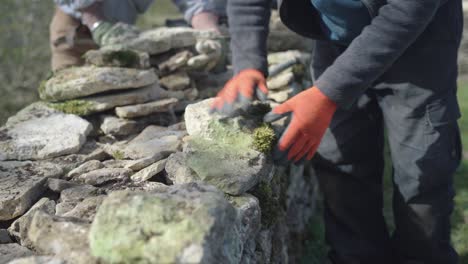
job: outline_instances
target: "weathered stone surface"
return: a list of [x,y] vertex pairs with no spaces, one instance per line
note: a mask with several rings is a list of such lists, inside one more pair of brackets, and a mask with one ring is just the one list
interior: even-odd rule
[[0,162],[0,220],[10,220],[22,215],[37,201],[46,189],[47,179],[49,177],[57,177],[62,174],[62,170],[55,165],[50,163],[40,162],[15,162]]
[[186,158],[185,154],[181,152],[177,152],[170,155],[167,160],[165,168],[167,175],[167,181],[172,184],[183,184],[192,182],[199,181],[199,179],[197,175],[187,164]]
[[293,72],[291,71],[285,71],[281,73],[275,76],[274,76],[267,81],[267,86],[270,91],[279,90],[283,89],[293,82],[295,77]]
[[167,159],[163,159],[151,165],[132,175],[131,178],[132,180],[137,182],[144,181],[148,180],[157,174],[164,170],[166,163]]
[[71,217],[80,219],[88,222],[91,223],[98,209],[105,197],[104,195],[99,195],[101,196],[95,196],[86,198],[81,202],[76,205],[72,210],[65,213],[61,216],[67,217]]
[[67,264],[65,260],[60,258],[49,256],[34,256],[30,257],[26,257],[17,259],[11,261],[7,264]]
[[96,196],[103,194],[102,190],[101,190],[90,185],[82,185],[67,189],[61,192],[59,202],[56,206],[56,215],[61,216],[74,209],[76,205],[85,199],[89,197]]
[[55,255],[72,263],[82,264],[89,263],[96,263],[96,260],[90,256],[88,240],[89,224],[85,222],[74,219],[50,215],[45,212],[39,210],[34,213],[27,235],[33,246],[39,253]]
[[286,89],[278,91],[273,91],[269,92],[268,97],[271,100],[273,100],[278,103],[282,103],[289,99],[292,93],[291,89]]
[[27,236],[28,231],[33,217],[35,212],[39,210],[45,211],[50,214],[55,214],[55,202],[47,198],[42,198],[25,214],[13,222],[13,224],[9,227],[8,231],[10,235],[16,239],[20,244],[26,247],[31,247],[32,245]]
[[180,71],[182,72],[176,72],[169,75],[165,76],[160,79],[160,83],[161,85],[169,90],[175,90],[175,91],[179,90],[183,90],[189,87],[191,82],[190,78],[186,72]]
[[59,71],[50,79],[46,83],[39,91],[41,99],[49,101],[60,101],[78,98],[111,90],[117,90],[142,87],[157,83],[157,76],[153,70],[141,70],[128,68],[110,67],[101,67],[85,66],[83,67],[75,67],[69,68]]
[[116,192],[111,194],[102,204],[91,227],[90,243],[93,254],[107,262],[148,263],[238,263],[240,259],[239,239],[233,229],[236,219],[236,211],[225,199],[223,194],[211,187],[195,184],[170,187],[168,192],[160,193],[144,193]]
[[59,193],[66,189],[78,186],[78,184],[76,183],[64,180],[52,178],[48,178],[47,182],[47,186],[51,191]]
[[0,263],[7,263],[10,261],[15,259],[33,255],[34,253],[28,249],[17,244],[12,243],[10,244],[0,244]]
[[128,168],[134,171],[138,171],[145,168],[150,165],[154,163],[163,159],[167,155],[163,155],[160,153],[155,154],[157,155],[150,156],[140,159],[131,161],[125,165],[125,168]]
[[85,120],[77,116],[60,113],[53,113],[45,116],[29,119],[22,122],[10,122],[10,125],[0,128],[0,160],[25,160],[50,158],[75,153],[79,151],[81,147],[86,141],[86,137],[92,129],[91,124]]
[[147,53],[128,50],[112,50],[101,49],[97,50],[91,50],[85,53],[84,57],[87,64],[89,64],[100,67],[121,67],[130,68],[145,69],[150,68],[150,63],[149,56]]
[[34,102],[21,110],[13,116],[9,117],[6,123],[6,127],[11,127],[15,125],[16,124],[35,119],[43,117],[47,117],[60,113],[59,111],[52,108],[47,105],[47,103],[43,102]]
[[164,127],[154,126],[148,126],[136,137],[127,143],[121,144],[107,145],[106,151],[117,159],[139,159],[151,156],[160,155],[164,158],[176,151],[181,147],[181,138],[187,134],[182,131],[172,131]]
[[134,160],[117,160],[111,159],[103,162],[103,165],[107,168],[124,168],[132,162]]
[[158,67],[159,70],[162,75],[165,75],[171,72],[173,72],[177,70],[186,66],[188,61],[193,55],[190,51],[185,50],[177,53],[170,57],[165,60],[161,61],[157,63]]
[[8,230],[4,229],[0,229],[0,244],[6,244],[13,243],[13,242],[9,234]]
[[139,125],[137,121],[131,120],[118,118],[114,116],[105,116],[100,127],[100,129],[105,133],[103,134],[118,136],[124,136],[133,134],[137,132],[139,128]]
[[78,167],[74,169],[67,174],[67,178],[70,179],[74,178],[91,171],[103,168],[104,166],[101,161],[97,160],[91,160],[84,163]]
[[123,168],[104,168],[95,170],[81,175],[73,179],[90,185],[97,186],[111,182],[118,182],[122,181],[124,182],[128,180],[133,171],[129,169]]
[[[142,104],[125,106],[121,107],[116,107],[115,111],[117,116],[124,118],[132,118],[150,115],[150,114],[170,111],[174,105],[179,101],[174,98],[167,98],[169,99],[164,99],[156,101],[146,103]],[[127,122],[133,122],[129,120],[123,120]],[[117,119],[120,120],[122,119]]]
[[49,106],[67,113],[78,115],[87,115],[102,112],[113,108],[119,106],[139,104],[158,99],[167,98],[167,93],[164,89],[160,88],[158,84],[154,84],[142,88],[126,90],[118,93],[100,95],[96,95],[58,103],[49,103]]
[[184,116],[187,133],[191,136],[199,136],[205,138],[210,138],[214,130],[210,125],[210,123],[215,122],[221,119],[221,116],[215,113],[211,114],[209,111],[211,105],[214,99],[208,99],[198,103],[189,105],[186,108]]

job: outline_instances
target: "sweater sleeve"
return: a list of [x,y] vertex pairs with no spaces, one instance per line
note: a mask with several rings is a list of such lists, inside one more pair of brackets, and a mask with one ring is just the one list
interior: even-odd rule
[[229,27],[231,38],[231,47],[233,59],[233,63],[235,74],[244,69],[252,68],[259,70],[266,75],[268,74],[267,55],[267,39],[269,28],[268,28],[271,9],[271,0],[229,0],[227,10]]
[[215,14],[219,16],[226,16],[226,10],[227,0],[173,0],[174,3],[184,15],[185,20],[190,24],[193,17],[195,15],[202,12],[210,12]]
[[342,108],[349,108],[365,90],[389,68],[417,38],[425,29],[434,16],[440,4],[440,0],[388,0],[388,3],[381,8],[377,16],[373,18],[371,24],[364,28],[360,35],[352,41],[350,45],[335,61],[317,80],[315,84],[321,91]]

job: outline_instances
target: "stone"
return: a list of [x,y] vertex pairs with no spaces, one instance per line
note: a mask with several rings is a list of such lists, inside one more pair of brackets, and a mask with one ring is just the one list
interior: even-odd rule
[[47,180],[48,177],[57,177],[63,173],[56,165],[48,163],[20,162],[0,162],[0,221],[12,220],[13,219],[24,214],[37,201],[46,190]]
[[177,151],[181,145],[181,139],[187,134],[182,131],[172,131],[164,127],[154,126],[147,126],[140,134],[130,141],[123,144],[106,145],[108,153],[118,159],[135,159],[133,160],[141,159],[146,157],[160,155],[165,158],[172,153]]
[[256,197],[250,194],[246,194],[239,196],[228,196],[228,200],[231,204],[236,209],[237,213],[238,219],[237,223],[239,224],[237,231],[239,232],[239,236],[242,242],[245,243],[249,240],[254,241],[261,227],[261,210],[260,206],[259,201]]
[[146,69],[150,68],[150,61],[149,56],[147,53],[129,50],[112,50],[101,49],[97,50],[91,50],[85,53],[84,57],[87,64],[88,64],[100,67],[122,67],[127,68]]
[[190,51],[184,50],[177,53],[165,60],[158,63],[157,66],[159,70],[162,75],[167,75],[167,74],[175,71],[186,66],[188,61],[193,55]]
[[90,114],[103,112],[107,110],[112,109],[118,106],[122,106],[135,104],[139,104],[154,100],[167,98],[167,93],[164,89],[160,88],[158,84],[155,84],[141,88],[126,90],[118,93],[106,94],[90,96],[72,100],[56,103],[49,103],[50,107],[57,109],[63,112],[81,116]]
[[171,186],[166,193],[148,193],[123,191],[111,193],[105,200],[99,209],[91,228],[90,239],[90,244],[93,255],[108,263],[239,263],[241,255],[238,239],[233,229],[237,217],[235,209],[227,202],[222,193],[212,187],[193,183],[194,184]]
[[138,182],[142,181],[146,181],[148,180],[157,174],[164,170],[166,163],[167,159],[163,159],[147,167],[132,175],[131,178],[134,181]]
[[214,99],[208,99],[198,103],[192,104],[187,106],[185,112],[184,116],[186,128],[187,132],[190,136],[195,135],[205,138],[210,138],[210,134],[214,133],[213,132],[213,128],[209,125],[213,122],[217,122],[222,118],[219,114],[215,113],[211,114],[209,111],[211,105]]
[[72,210],[67,212],[60,216],[68,217],[77,218],[86,221],[90,223],[92,222],[96,213],[98,209],[105,197],[104,195],[99,195],[101,196],[95,196],[86,198],[81,202],[76,205]]
[[27,234],[33,217],[35,212],[39,210],[45,211],[50,214],[55,214],[55,205],[56,205],[54,201],[47,198],[41,198],[28,212],[13,222],[12,224],[8,229],[9,234],[18,242],[23,246],[28,247],[32,247],[31,241],[28,239]]
[[66,177],[67,179],[71,179],[79,176],[88,172],[103,168],[104,166],[101,161],[97,160],[91,160],[82,164],[78,167],[69,172]]
[[[115,111],[117,116],[121,118],[132,118],[150,115],[156,113],[166,112],[171,111],[173,107],[178,101],[177,99],[173,98],[167,98],[169,99],[164,99],[146,103],[142,104],[125,106],[121,107],[116,107]],[[127,122],[132,122],[129,120],[124,120]],[[123,119],[118,119],[121,120]]]
[[103,162],[104,167],[109,168],[124,168],[132,162],[134,160],[117,160],[111,159]]
[[12,261],[11,261],[7,264],[67,264],[67,262],[63,259],[55,257],[49,256],[33,256],[31,257],[27,257],[16,259]]
[[271,91],[279,90],[283,89],[293,82],[295,77],[293,72],[291,71],[285,71],[273,77],[267,80],[267,86],[270,92]]
[[17,113],[13,116],[9,117],[6,123],[6,127],[11,127],[17,124],[27,121],[43,117],[47,117],[60,113],[59,111],[48,106],[47,103],[38,101],[40,102],[35,102],[29,105],[22,109]]
[[87,121],[77,116],[55,112],[49,115],[33,118],[19,122],[15,122],[0,128],[0,160],[37,160],[56,157],[70,154],[77,153],[85,142],[87,135],[91,132],[92,128],[91,124]]
[[61,192],[59,202],[56,206],[56,215],[63,215],[69,212],[75,208],[75,206],[84,200],[89,197],[97,196],[103,194],[103,191],[97,188],[90,185],[79,185],[79,186],[67,189]]
[[179,90],[183,90],[189,87],[191,83],[191,79],[190,78],[186,72],[180,71],[181,72],[176,72],[169,75],[165,76],[160,79],[160,85],[165,88],[169,90],[177,91]]
[[68,262],[80,264],[90,263],[96,263],[96,260],[90,256],[89,251],[88,237],[89,229],[89,224],[84,221],[76,219],[54,216],[39,210],[34,213],[27,235],[36,251],[43,254],[55,255],[66,260]]
[[13,243],[13,242],[9,234],[8,230],[4,229],[0,229],[0,244],[6,244]]
[[197,99],[199,94],[198,89],[194,88],[188,88],[190,89],[182,90],[183,91],[177,90],[172,90],[167,92],[168,96],[172,98],[175,98],[181,101],[184,100],[188,100],[192,101],[196,99]]
[[0,263],[7,263],[10,261],[15,259],[34,255],[32,251],[25,247],[20,246],[20,245],[12,243],[8,244],[0,244]]
[[291,89],[283,89],[285,90],[277,91],[278,90],[273,91],[273,90],[269,92],[268,97],[268,99],[272,100],[278,103],[282,103],[289,99],[290,98],[292,93]]
[[270,66],[272,65],[284,63],[286,61],[296,60],[304,64],[307,64],[310,60],[310,53],[301,51],[299,50],[289,50],[285,51],[277,52],[272,52],[268,54],[268,62]]
[[73,182],[71,182],[64,180],[52,178],[48,178],[47,181],[47,185],[48,189],[54,192],[59,193],[66,189],[78,186],[78,184]]
[[137,121],[119,118],[118,118],[114,116],[104,116],[100,128],[103,133],[107,135],[120,136],[125,136],[133,134],[138,132],[139,128],[139,125]]
[[177,152],[170,155],[167,160],[165,168],[166,172],[166,180],[171,184],[183,184],[192,182],[199,181],[197,174],[187,165],[186,158],[185,154],[181,152]]
[[147,86],[156,83],[158,79],[155,73],[152,69],[146,70],[133,69],[129,68],[109,67],[102,67],[85,66],[81,67],[72,67],[56,72],[53,77],[48,80],[39,92],[41,99],[54,102],[78,98],[113,90],[118,90],[136,88]]
[[129,161],[125,166],[125,167],[134,171],[138,171],[145,168],[150,165],[163,159],[164,159],[164,155],[160,154],[162,153],[157,153],[156,155],[150,156],[141,159]]
[[83,183],[95,186],[99,186],[107,183],[114,182],[127,181],[133,172],[132,170],[124,168],[103,168],[97,170],[91,171],[81,175],[73,179],[75,180],[83,182]]

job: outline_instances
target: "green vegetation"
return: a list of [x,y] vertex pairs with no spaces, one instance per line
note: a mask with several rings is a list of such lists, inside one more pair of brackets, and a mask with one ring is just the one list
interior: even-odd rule
[[123,152],[118,150],[117,150],[112,153],[112,157],[117,160],[123,160],[125,157]]
[[103,63],[106,65],[114,65],[114,64],[118,65],[122,67],[126,67],[130,68],[139,66],[139,56],[136,52],[128,50],[116,50],[118,51],[113,51],[105,54],[103,58]]
[[269,153],[271,150],[275,142],[276,138],[276,136],[272,128],[267,124],[263,124],[263,125],[255,129],[253,133],[253,147],[258,151],[264,153]]
[[69,100],[71,101],[67,101],[58,103],[49,103],[48,106],[55,109],[63,112],[69,114],[73,114],[82,116],[90,114],[90,108],[93,104],[89,102],[84,100]]

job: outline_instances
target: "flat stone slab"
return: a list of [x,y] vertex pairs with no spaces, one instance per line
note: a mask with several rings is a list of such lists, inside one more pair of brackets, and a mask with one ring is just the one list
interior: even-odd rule
[[60,258],[48,256],[33,256],[31,257],[27,257],[16,259],[8,263],[9,264],[67,264],[66,261]]
[[68,114],[59,113],[55,113],[48,116],[40,117],[28,120],[0,128],[0,160],[34,160],[50,158],[77,153],[86,141],[86,137],[92,131],[92,125],[87,121],[77,116]]
[[[139,125],[137,121],[119,118],[114,116],[105,116],[102,121],[100,128],[106,135],[123,136],[124,136],[136,133],[138,131]],[[121,107],[116,107],[119,108]]]
[[112,50],[101,49],[97,50],[91,50],[85,53],[84,55],[86,63],[92,65],[100,67],[123,67],[128,68],[147,69],[151,67],[150,62],[149,56],[147,53],[129,50]]
[[72,100],[59,103],[50,103],[49,107],[68,113],[78,115],[87,115],[102,112],[120,106],[139,104],[154,100],[166,98],[168,97],[168,93],[157,84],[155,84],[141,88],[122,91],[116,94],[98,95],[80,98],[81,99]]
[[239,263],[242,246],[238,245],[239,237],[235,230],[237,215],[233,206],[229,204],[222,193],[210,186],[195,184],[170,186],[165,192],[155,193],[128,192],[128,191],[110,193],[99,209],[91,228],[90,237],[90,244],[93,255],[109,263]]
[[38,200],[46,189],[47,179],[49,177],[59,177],[63,172],[58,166],[51,163],[47,163],[19,162],[13,161],[11,162],[0,162],[0,221],[10,220],[22,215]]
[[169,90],[175,90],[175,91],[179,90],[183,90],[189,87],[191,83],[191,80],[189,76],[186,72],[176,72],[169,75],[165,76],[160,79],[160,83],[161,85]]
[[155,126],[148,126],[136,137],[128,142],[118,143],[111,145],[107,145],[104,147],[106,151],[116,159],[131,159],[136,160],[149,157],[161,155],[161,159],[166,157],[180,149],[182,142],[182,138],[186,135],[185,131],[170,130],[165,127]]
[[123,168],[101,168],[103,169],[94,170],[81,175],[74,179],[90,185],[97,186],[110,182],[119,182],[123,181],[124,182],[128,180],[133,171],[129,169]]
[[156,113],[160,113],[170,111],[174,105],[179,101],[174,98],[167,98],[169,99],[164,99],[156,101],[146,103],[142,104],[125,106],[121,107],[116,107],[115,111],[117,116],[124,118],[132,118],[150,115]]
[[133,88],[137,88],[150,85],[157,82],[158,78],[153,70],[143,70],[127,68],[111,67],[102,67],[85,66],[81,67],[74,67],[65,69],[58,72],[39,89],[40,98],[47,101],[60,101],[78,98],[103,92],[113,90],[117,90]]
[[164,170],[166,163],[166,159],[157,162],[147,167],[132,175],[131,178],[134,181],[139,182],[148,180],[157,174]]

